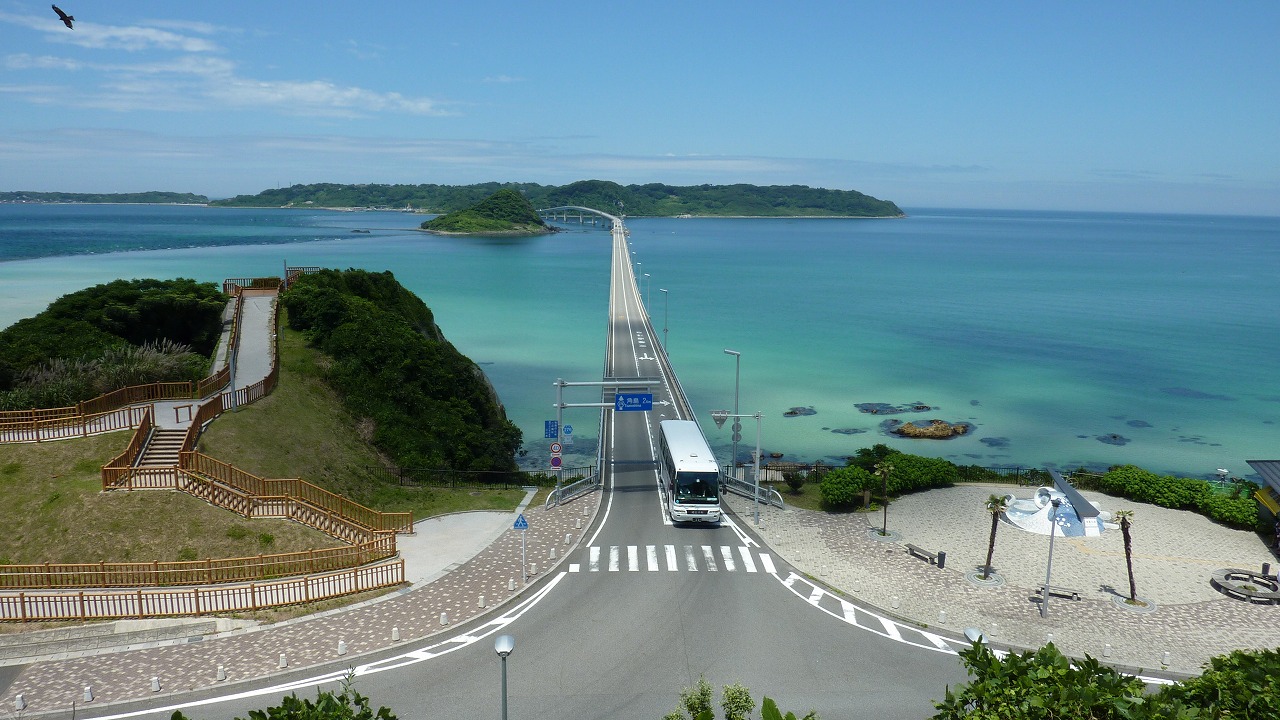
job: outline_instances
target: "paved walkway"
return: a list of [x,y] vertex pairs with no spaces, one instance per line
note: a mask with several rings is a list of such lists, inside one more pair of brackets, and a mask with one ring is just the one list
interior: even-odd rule
[[[1137,596],[1154,602],[1154,612],[1136,612],[1118,600],[1129,595],[1121,532],[1112,529],[1095,538],[1056,538],[1053,561],[1053,584],[1083,591],[1082,600],[1051,597],[1048,619],[1041,619],[1035,589],[1045,581],[1049,539],[1001,522],[992,566],[1004,585],[985,587],[965,577],[977,575],[985,560],[991,522],[983,503],[991,493],[1030,497],[1034,489],[1005,486],[961,486],[905,496],[889,506],[888,526],[897,541],[876,540],[882,513],[831,514],[797,509],[762,508],[762,534],[767,544],[782,558],[856,602],[868,604],[905,619],[957,634],[972,626],[982,628],[995,644],[1029,649],[1043,644],[1051,633],[1054,644],[1071,656],[1089,655],[1128,668],[1159,669],[1166,660],[1170,672],[1196,674],[1210,657],[1239,648],[1273,648],[1280,644],[1280,606],[1253,605],[1221,595],[1208,585],[1212,570],[1223,567],[1261,568],[1262,563],[1280,564],[1255,533],[1225,529],[1198,515],[1087,492],[1083,495],[1110,511],[1134,510],[1133,545]],[[943,571],[907,553],[905,543],[948,553]],[[751,502],[735,496],[729,502],[746,526],[751,526]]]

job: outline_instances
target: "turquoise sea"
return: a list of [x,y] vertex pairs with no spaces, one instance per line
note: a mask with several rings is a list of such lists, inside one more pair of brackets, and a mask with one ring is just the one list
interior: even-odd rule
[[[837,459],[877,442],[966,464],[1068,467],[1132,463],[1162,472],[1208,477],[1219,467],[1247,476],[1246,459],[1280,458],[1280,282],[1280,218],[910,209],[898,220],[630,218],[632,247],[656,329],[667,327],[671,359],[716,451],[728,460],[729,436],[708,421],[711,409],[733,407],[734,362],[724,348],[741,351],[741,412],[763,411],[764,450],[795,460]],[[284,264],[389,270],[428,303],[449,340],[485,368],[526,439],[530,463],[546,457],[541,423],[554,415],[554,379],[597,380],[602,368],[610,249],[607,232],[574,224],[561,234],[523,239],[445,239],[412,231],[424,217],[401,213],[99,205],[0,205],[0,327],[36,313],[61,294],[120,277],[192,277],[203,280],[281,273]],[[973,431],[952,441],[904,440],[884,434],[884,420],[970,422]],[[597,421],[590,410],[569,410],[579,455],[593,456]],[[858,405],[929,406],[929,411],[869,414]],[[754,443],[754,427],[747,421],[740,456]],[[569,402],[597,401],[582,389]]]

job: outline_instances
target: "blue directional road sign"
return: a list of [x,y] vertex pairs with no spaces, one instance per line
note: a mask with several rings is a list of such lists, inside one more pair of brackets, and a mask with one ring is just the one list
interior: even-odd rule
[[653,399],[652,393],[618,393],[615,397],[615,411],[652,411]]
[[529,526],[525,517],[523,514],[520,514],[516,520],[514,524],[513,529],[520,530],[527,530]]
[[564,424],[562,430],[564,435],[567,436],[572,435],[573,431],[572,425],[568,424]]
[[544,439],[555,439],[558,437],[559,425],[557,420],[546,420],[544,424]]

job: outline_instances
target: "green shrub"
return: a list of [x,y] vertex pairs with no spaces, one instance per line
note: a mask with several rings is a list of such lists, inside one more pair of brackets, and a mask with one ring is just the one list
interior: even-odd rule
[[823,476],[819,484],[821,503],[824,508],[832,510],[853,508],[860,501],[864,490],[873,487],[879,487],[879,482],[868,470],[855,466],[828,470]]
[[1098,480],[1097,487],[1106,493],[1168,508],[1196,512],[1225,525],[1239,529],[1257,530],[1260,522],[1257,504],[1252,495],[1258,486],[1245,482],[1240,492],[1229,496],[1215,492],[1214,488],[1205,480],[1164,476],[1130,465],[1112,467]]

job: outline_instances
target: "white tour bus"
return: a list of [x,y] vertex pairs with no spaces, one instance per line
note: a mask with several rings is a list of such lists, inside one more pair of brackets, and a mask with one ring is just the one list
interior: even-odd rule
[[659,473],[661,482],[666,493],[669,513],[673,522],[719,523],[721,519],[719,471],[717,460],[711,452],[697,423],[693,421],[665,420],[660,423]]

